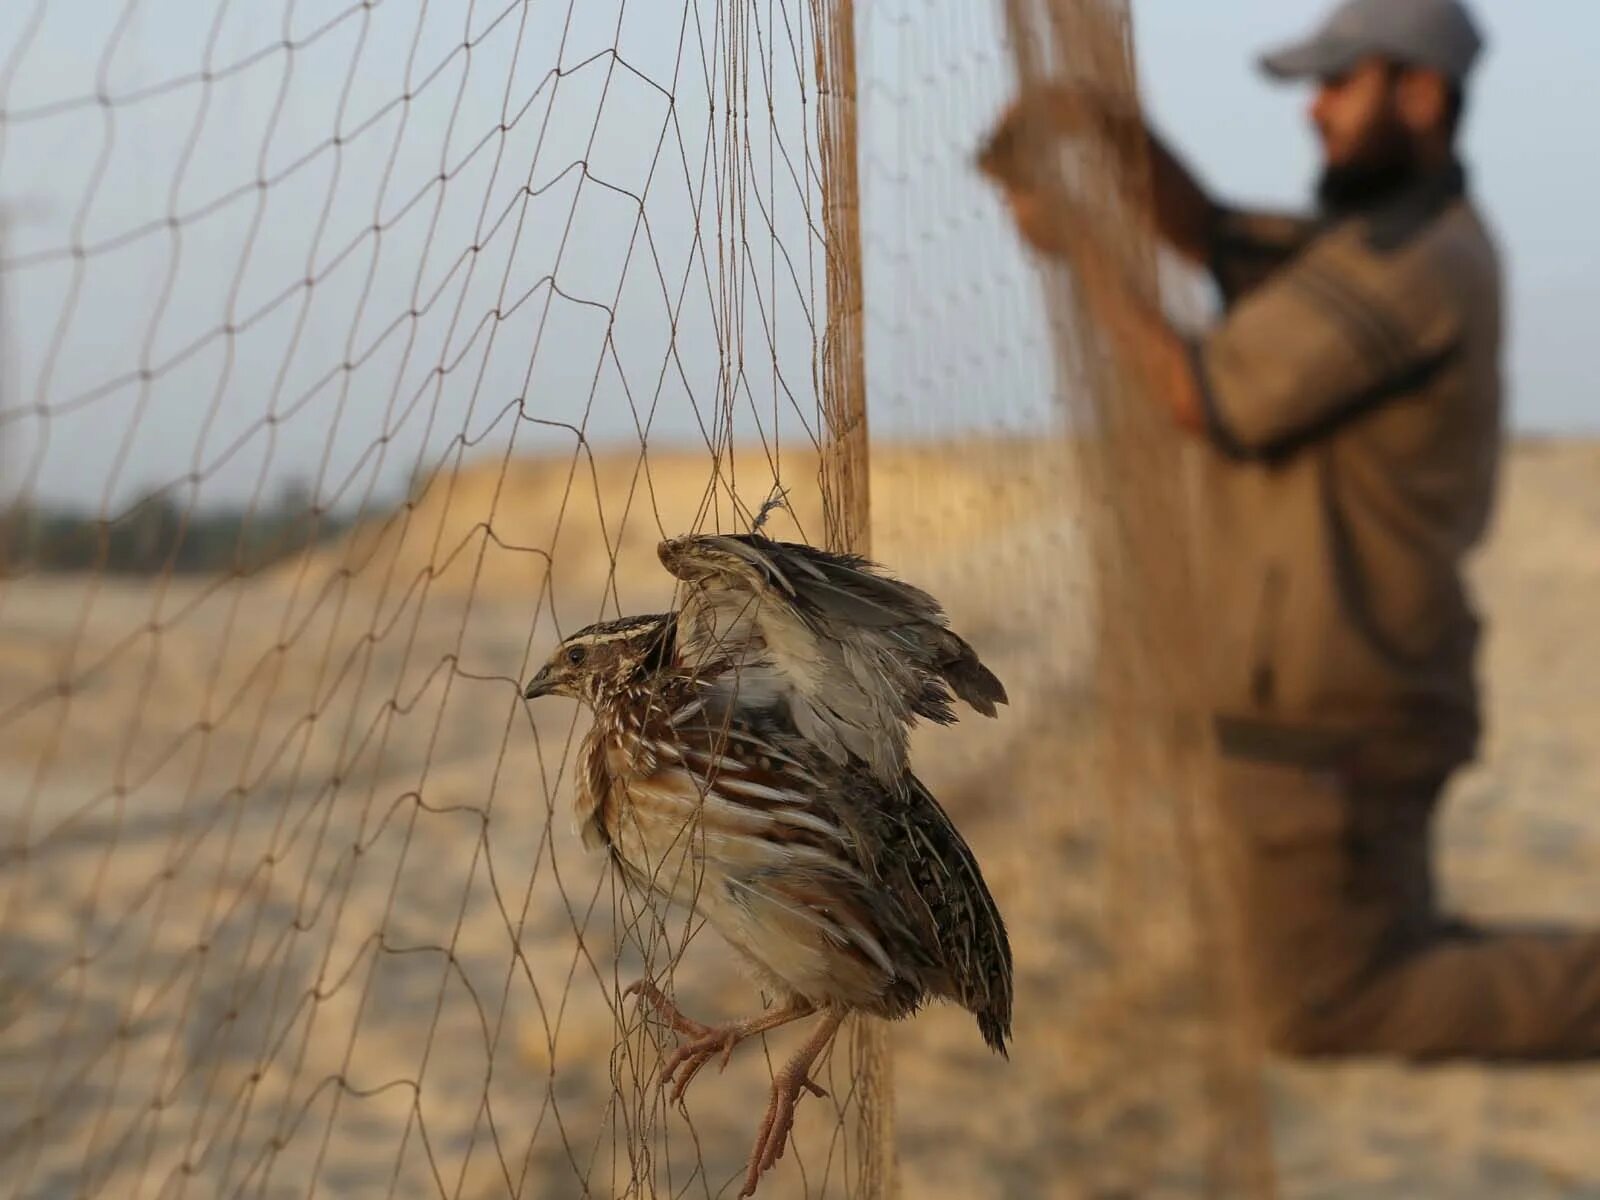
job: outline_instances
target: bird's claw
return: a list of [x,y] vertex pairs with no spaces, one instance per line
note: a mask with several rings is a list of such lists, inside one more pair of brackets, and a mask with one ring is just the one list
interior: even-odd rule
[[713,1033],[713,1028],[686,1016],[653,984],[646,979],[641,978],[626,986],[620,994],[624,1000],[636,994],[646,1003],[679,1034],[694,1038],[701,1038]]
[[[637,995],[686,1040],[662,1060],[658,1082],[662,1088],[671,1088],[670,1100],[679,1104],[692,1080],[712,1058],[720,1056],[719,1070],[725,1070],[737,1045],[750,1036],[808,1014],[811,1007],[787,1009],[772,1016],[710,1027],[683,1015],[663,993],[643,977],[623,989],[622,998]],[[752,1197],[761,1176],[782,1158],[793,1127],[795,1106],[804,1092],[825,1099],[829,1093],[809,1077],[811,1064],[836,1031],[842,1018],[836,1014],[813,1038],[812,1042],[774,1078],[772,1094],[748,1167],[740,1198]]]
[[706,1063],[720,1052],[722,1069],[726,1069],[734,1050],[746,1033],[738,1024],[710,1026],[684,1016],[662,992],[646,980],[640,979],[627,986],[621,995],[625,998],[636,994],[679,1034],[688,1040],[674,1049],[661,1063],[658,1081],[661,1087],[672,1087],[671,1099],[675,1104],[681,1100],[688,1085]]
[[[678,1047],[662,1062],[659,1082],[662,1087],[673,1086],[670,1098],[673,1103],[679,1103],[691,1081],[710,1060],[720,1054],[719,1071],[725,1071],[731,1061],[734,1050],[748,1035],[737,1025],[713,1027],[703,1035]],[[819,1098],[824,1098],[829,1094],[807,1076],[799,1085]]]
[[761,1176],[783,1157],[794,1123],[795,1106],[803,1091],[809,1091],[820,1097],[827,1095],[804,1071],[794,1074],[782,1073],[774,1082],[772,1096],[751,1156],[744,1185],[739,1194],[741,1200],[754,1195]]
[[736,1027],[724,1026],[709,1029],[697,1037],[679,1046],[663,1061],[660,1073],[661,1087],[673,1086],[670,1098],[675,1104],[681,1100],[688,1085],[705,1064],[720,1053],[721,1058],[720,1069],[725,1070],[731,1059],[733,1051],[742,1039],[740,1032]]

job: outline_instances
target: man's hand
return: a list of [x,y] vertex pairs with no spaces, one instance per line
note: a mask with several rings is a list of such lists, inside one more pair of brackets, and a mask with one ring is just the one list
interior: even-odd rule
[[977,154],[977,166],[985,175],[1008,190],[1028,188],[1035,183],[1036,156],[1060,139],[1099,138],[1119,149],[1138,139],[1130,136],[1144,133],[1141,117],[1128,100],[1091,87],[1063,84],[1053,84],[1026,90],[1007,107]]
[[1193,174],[1147,129],[1133,96],[1109,93],[1092,85],[1052,84],[1026,90],[1006,108],[975,158],[979,170],[1002,189],[1020,232],[1038,251],[1059,256],[1068,252],[1061,238],[1064,221],[1047,219],[1051,208],[1043,182],[1050,152],[1063,139],[1090,142],[1115,164],[1115,183],[1122,189],[1121,202],[1133,204],[1150,227],[1180,255],[1201,266],[1209,260],[1211,234],[1217,208]]
[[1099,140],[1120,150],[1128,143],[1111,140],[1110,131],[1116,124],[1142,131],[1138,116],[1123,100],[1089,88],[1058,84],[1027,90],[1008,106],[975,158],[979,170],[1000,187],[1016,227],[1025,240],[1039,252],[1056,257],[1070,256],[1075,242],[1083,237],[1086,215],[1047,176],[1048,158],[1061,140]]
[[[1089,318],[1124,360],[1144,364],[1152,388],[1182,428],[1198,431],[1204,428],[1204,408],[1187,344],[1171,329],[1157,301],[1116,249],[1121,239],[1111,235],[1094,206],[1078,202],[1060,186],[1049,187],[1042,160],[1058,138],[1110,137],[1117,122],[1144,132],[1138,115],[1112,99],[1082,89],[1055,86],[1025,94],[1009,106],[978,156],[979,169],[1000,185],[1018,231],[1037,251],[1069,262],[1080,299]],[[1141,143],[1125,136],[1110,143],[1119,150]],[[1208,205],[1191,183],[1195,204]]]
[[1143,294],[1098,241],[1090,239],[1073,255],[1074,279],[1087,315],[1125,363],[1139,363],[1154,397],[1167,409],[1178,427],[1192,433],[1204,433],[1207,420],[1200,382],[1188,343],[1171,327],[1157,300]]

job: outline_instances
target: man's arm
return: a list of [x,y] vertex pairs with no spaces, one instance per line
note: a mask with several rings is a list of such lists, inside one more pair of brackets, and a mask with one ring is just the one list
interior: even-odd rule
[[1450,360],[1455,330],[1449,304],[1420,304],[1421,285],[1395,287],[1357,244],[1318,254],[1303,254],[1314,227],[1304,220],[1218,209],[1183,165],[1147,131],[1137,116],[1099,111],[1104,143],[1123,155],[1148,151],[1154,178],[1154,202],[1144,215],[1177,250],[1212,267],[1229,303],[1225,321],[1194,343],[1169,326],[1156,296],[1147,295],[1134,267],[1118,258],[1115,239],[1095,236],[1096,210],[1047,185],[1029,126],[1042,116],[1050,118],[1044,132],[1083,132],[1082,96],[1057,90],[1015,104],[980,158],[981,167],[1001,184],[1020,230],[1035,247],[1068,263],[1089,318],[1131,360],[1149,369],[1153,392],[1183,429],[1204,435],[1225,454],[1242,457],[1272,456],[1392,394],[1403,393]]
[[1083,301],[1092,322],[1123,349],[1124,356],[1147,364],[1156,399],[1163,404],[1179,427],[1195,435],[1209,432],[1205,393],[1193,345],[1171,326],[1159,307],[1136,292],[1125,277],[1101,252],[1090,250],[1078,267],[1077,278]]
[[1058,257],[1067,254],[1068,223],[1047,197],[1039,172],[1041,154],[1055,138],[1088,139],[1112,153],[1124,182],[1134,178],[1142,160],[1149,164],[1150,189],[1126,189],[1145,225],[1184,259],[1211,272],[1229,306],[1262,283],[1303,249],[1315,231],[1315,223],[1307,218],[1230,208],[1215,201],[1190,169],[1145,123],[1138,111],[1122,101],[1081,89],[1056,86],[1025,93],[1006,110],[978,155],[978,167],[1003,189],[1019,230],[1035,249]]
[[1212,233],[1219,208],[1193,173],[1144,123],[1139,121],[1135,144],[1143,147],[1150,165],[1152,202],[1144,213],[1152,228],[1179,254],[1195,265],[1208,266],[1211,260]]
[[1120,346],[1124,359],[1148,365],[1154,397],[1184,430],[1205,436],[1220,452],[1235,458],[1270,458],[1318,436],[1348,419],[1396,397],[1410,394],[1453,361],[1460,343],[1459,313],[1448,297],[1415,275],[1397,283],[1350,251],[1316,254],[1295,264],[1250,294],[1216,326],[1194,342],[1173,329],[1155,304],[1143,298],[1098,245],[1091,242],[1074,249],[1075,277],[1091,322]]
[[1302,258],[1246,295],[1217,326],[1193,343],[1171,327],[1156,301],[1146,295],[1104,242],[1078,228],[1068,255],[1079,295],[1092,324],[1117,346],[1124,360],[1146,365],[1153,394],[1183,429],[1203,436],[1230,457],[1261,458],[1279,454],[1386,400],[1412,392],[1455,357],[1460,329],[1457,307],[1414,268],[1398,279],[1360,246],[1348,242]]

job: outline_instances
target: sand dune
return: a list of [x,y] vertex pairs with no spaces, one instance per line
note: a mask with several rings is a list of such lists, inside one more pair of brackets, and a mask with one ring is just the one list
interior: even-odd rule
[[[747,507],[761,503],[774,475],[764,455],[740,452],[717,482],[703,454],[652,452],[648,462],[616,450],[580,461],[484,462],[430,484],[411,509],[252,582],[149,584],[27,578],[0,592],[0,774],[14,855],[0,879],[0,1181],[17,1196],[306,1196],[435,1196],[732,1195],[769,1068],[758,1046],[697,1081],[680,1113],[647,1085],[654,1054],[633,1013],[612,1013],[617,981],[639,970],[639,945],[684,938],[684,917],[643,918],[571,836],[567,813],[572,707],[521,705],[515,687],[557,634],[605,611],[661,607],[671,593],[652,551],[661,534],[731,521],[730,484]],[[874,552],[938,594],[1013,692],[1002,718],[918,735],[917,763],[971,838],[1016,935],[1019,1051],[1009,1065],[987,1054],[965,1013],[937,1008],[897,1028],[898,1142],[907,1197],[1197,1195],[1205,1138],[1215,1132],[1200,1074],[1199,988],[1174,914],[1170,948],[1159,930],[1136,1004],[1118,979],[1120,931],[1104,900],[1106,817],[1091,790],[1085,578],[1065,456],[1039,442],[874,450]],[[1517,449],[1494,542],[1476,570],[1490,628],[1491,739],[1484,763],[1461,781],[1443,830],[1447,894],[1476,913],[1600,919],[1600,637],[1600,446],[1548,443]],[[1600,1072],[1368,1066],[1269,1069],[1281,1188],[1286,1196],[1600,1196],[1600,1163],[1590,1136]],[[830,1100],[803,1105],[798,1143],[762,1196],[848,1196],[854,1159],[837,1114],[850,1102],[844,1050],[834,1054]],[[728,1016],[757,1002],[713,936],[697,936],[675,981],[687,1008]],[[793,510],[773,517],[778,531],[819,529],[814,457],[783,453]]]

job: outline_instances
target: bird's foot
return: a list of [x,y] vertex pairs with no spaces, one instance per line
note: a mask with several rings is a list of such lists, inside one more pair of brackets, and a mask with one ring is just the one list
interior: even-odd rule
[[640,979],[623,991],[624,997],[637,993],[677,1033],[687,1039],[662,1061],[658,1079],[660,1086],[672,1088],[671,1097],[673,1104],[679,1102],[692,1079],[711,1058],[720,1053],[725,1068],[735,1047],[747,1034],[742,1023],[707,1025],[686,1016],[653,983]]
[[[690,1082],[709,1061],[720,1055],[720,1069],[726,1069],[736,1045],[769,1027],[765,1017],[711,1027],[703,1034],[680,1045],[663,1062],[660,1074],[661,1087],[672,1086],[670,1098],[674,1103],[680,1101]],[[808,1077],[803,1077],[800,1086],[818,1097],[826,1097],[827,1092]]]
[[814,1035],[774,1078],[769,1104],[756,1138],[743,1187],[739,1194],[741,1200],[754,1195],[761,1175],[774,1166],[783,1155],[794,1123],[795,1108],[799,1098],[807,1090],[820,1097],[827,1094],[810,1079],[810,1068],[837,1031],[842,1020],[842,1013],[828,1014]]
[[721,1056],[721,1068],[725,1069],[736,1046],[748,1035],[741,1027],[741,1023],[730,1023],[713,1027],[681,1044],[663,1060],[660,1071],[660,1083],[662,1087],[671,1086],[670,1100],[674,1103],[679,1102],[689,1084],[703,1066],[714,1057]]
[[[722,1069],[726,1068],[737,1045],[753,1035],[773,1029],[810,1014],[814,1010],[809,1003],[798,1001],[761,1016],[715,1025],[707,1025],[687,1017],[658,989],[646,980],[639,980],[625,989],[623,996],[638,994],[679,1034],[687,1039],[663,1060],[659,1075],[660,1086],[672,1088],[670,1098],[674,1104],[681,1100],[690,1082],[711,1059],[720,1055]],[[819,1097],[827,1093],[806,1077],[803,1086]]]
[[740,1198],[753,1196],[761,1175],[776,1164],[783,1155],[794,1123],[795,1107],[802,1093],[809,1091],[822,1098],[828,1094],[812,1081],[806,1069],[796,1071],[787,1066],[775,1077],[767,1111],[758,1131]]
[[713,1032],[712,1028],[684,1015],[669,998],[647,979],[641,978],[628,985],[621,994],[624,999],[636,994],[678,1033],[693,1038],[701,1038]]

